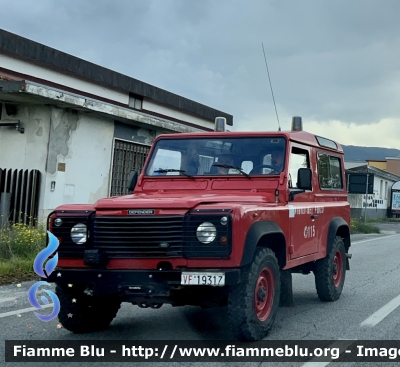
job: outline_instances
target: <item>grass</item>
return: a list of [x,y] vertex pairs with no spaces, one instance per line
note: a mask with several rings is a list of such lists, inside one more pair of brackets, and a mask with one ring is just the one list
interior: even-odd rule
[[350,230],[351,234],[365,234],[378,233],[379,235],[380,231],[379,228],[369,223],[364,223],[364,219],[351,219],[350,226]]
[[33,270],[33,263],[35,258],[40,251],[46,247],[46,229],[44,225],[40,224],[36,227],[20,224],[15,224],[7,227],[0,230],[0,284],[3,284],[26,280],[37,279],[38,277]]
[[4,260],[0,260],[0,285],[14,283],[18,283],[22,281],[26,281],[40,278],[34,273],[33,268],[33,263],[35,256],[31,256],[33,257],[30,259],[12,258],[14,259],[6,261]]
[[397,223],[395,222],[400,223],[400,218],[381,218],[377,219],[367,219],[367,223],[386,223],[390,222]]

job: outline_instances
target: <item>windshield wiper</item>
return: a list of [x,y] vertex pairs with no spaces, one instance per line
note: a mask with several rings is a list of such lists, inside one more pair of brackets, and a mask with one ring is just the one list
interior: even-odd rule
[[156,172],[164,173],[171,172],[178,172],[192,179],[194,179],[194,177],[193,176],[186,173],[185,174],[185,170],[173,169],[160,169],[153,171]]
[[251,179],[251,176],[244,171],[243,170],[242,168],[233,166],[232,165],[220,164],[217,163],[212,165],[213,166],[225,168],[234,169],[238,171],[244,175],[248,178]]

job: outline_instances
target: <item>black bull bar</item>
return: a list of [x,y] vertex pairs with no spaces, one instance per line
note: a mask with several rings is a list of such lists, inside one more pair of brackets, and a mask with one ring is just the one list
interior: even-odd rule
[[[142,296],[168,296],[171,288],[179,288],[181,286],[181,276],[182,272],[188,273],[193,272],[200,273],[204,272],[221,273],[225,273],[225,285],[233,285],[240,282],[240,269],[212,269],[156,270],[116,270],[91,268],[87,269],[56,269],[46,278],[41,279],[51,283],[56,283],[61,286],[73,289],[85,287],[91,289],[93,295],[98,294],[117,294],[124,295],[128,294]],[[183,285],[186,287],[198,287],[195,285]]]

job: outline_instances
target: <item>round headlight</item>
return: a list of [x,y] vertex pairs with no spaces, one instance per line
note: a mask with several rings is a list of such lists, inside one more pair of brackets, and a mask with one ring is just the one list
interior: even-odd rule
[[85,224],[79,223],[72,227],[71,232],[71,238],[74,243],[78,244],[82,244],[86,242],[87,238],[87,227]]
[[54,223],[54,225],[58,227],[62,225],[63,222],[61,218],[56,218],[53,223]]
[[196,232],[197,239],[202,243],[204,244],[208,244],[214,241],[216,237],[217,233],[216,227],[212,223],[208,222],[203,222],[205,223],[200,224],[197,229]]

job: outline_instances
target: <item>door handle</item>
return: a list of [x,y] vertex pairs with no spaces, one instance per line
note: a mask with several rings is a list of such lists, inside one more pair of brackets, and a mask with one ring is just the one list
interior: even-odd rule
[[313,220],[318,218],[320,216],[316,215],[312,215],[311,218],[312,220],[313,218]]

